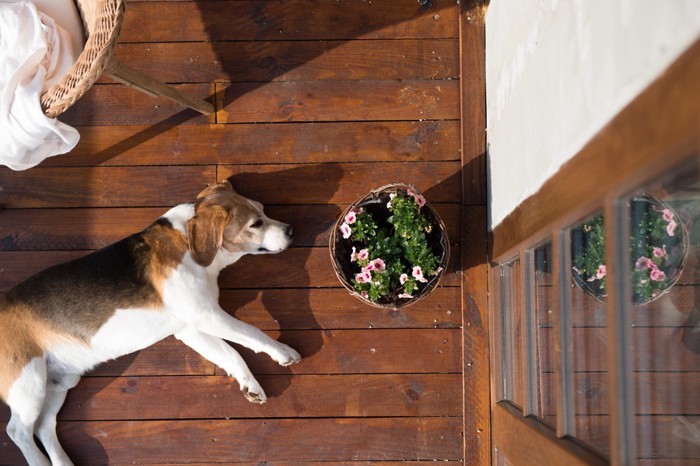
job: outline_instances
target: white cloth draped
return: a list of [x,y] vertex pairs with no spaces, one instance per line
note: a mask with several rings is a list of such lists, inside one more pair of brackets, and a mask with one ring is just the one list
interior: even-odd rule
[[77,130],[55,119],[46,117],[41,108],[40,97],[43,92],[63,77],[75,60],[70,35],[51,18],[39,12],[32,2],[9,2],[0,0],[0,163],[14,170],[24,170],[32,167],[49,157],[68,152],[74,148],[80,138]]

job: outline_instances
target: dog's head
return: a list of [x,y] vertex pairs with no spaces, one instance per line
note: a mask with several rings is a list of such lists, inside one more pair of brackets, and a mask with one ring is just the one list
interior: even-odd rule
[[262,204],[238,195],[227,180],[207,187],[197,197],[195,204],[195,215],[187,223],[187,237],[189,249],[196,262],[205,267],[210,265],[221,248],[233,254],[260,254],[280,252],[288,247],[292,241],[293,230],[290,225],[271,219],[264,214]]

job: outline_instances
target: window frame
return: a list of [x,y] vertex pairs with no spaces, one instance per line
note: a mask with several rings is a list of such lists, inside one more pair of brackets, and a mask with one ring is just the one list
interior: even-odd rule
[[[606,258],[609,274],[607,308],[608,365],[610,420],[610,465],[633,465],[635,456],[634,426],[630,425],[633,397],[630,396],[625,344],[629,340],[627,316],[615,309],[629,309],[630,293],[621,293],[617,284],[628,283],[629,258],[620,247],[629,223],[623,200],[634,188],[643,185],[694,156],[700,158],[700,55],[699,40],[656,81],[637,97],[534,195],[527,199],[491,232],[491,249],[489,273],[489,289],[498,294],[492,274],[504,260],[517,256],[521,258],[521,296],[517,299],[528,308],[528,254],[545,241],[551,240],[553,260],[552,279],[555,292],[552,297],[555,344],[554,348],[557,425],[554,431],[530,416],[536,412],[527,376],[532,370],[532,347],[528,346],[527,317],[522,319],[524,405],[522,411],[492,395],[492,424],[494,448],[510,447],[516,453],[523,447],[523,438],[509,438],[500,431],[499,423],[507,423],[509,433],[520,423],[524,432],[547,438],[545,445],[569,461],[580,461],[584,464],[609,464],[606,460],[578,444],[575,439],[573,403],[565,397],[572,395],[571,364],[570,352],[562,351],[571,341],[568,311],[562,304],[568,302],[568,287],[560,286],[568,277],[561,265],[570,255],[569,227],[593,212],[602,211],[606,218],[605,235],[615,240],[606,241]],[[503,373],[495,362],[500,356],[492,338],[502,334],[502,321],[491,311],[492,357],[492,390],[501,381],[493,380]]]

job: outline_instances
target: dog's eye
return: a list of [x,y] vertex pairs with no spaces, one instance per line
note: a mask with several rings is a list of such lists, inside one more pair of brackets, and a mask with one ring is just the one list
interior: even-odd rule
[[260,219],[254,222],[254,223],[250,225],[250,228],[259,228],[263,225],[263,221]]

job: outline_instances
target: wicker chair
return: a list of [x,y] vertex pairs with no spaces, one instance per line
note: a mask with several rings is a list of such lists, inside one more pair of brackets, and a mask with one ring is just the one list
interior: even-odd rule
[[114,49],[120,30],[124,14],[125,0],[75,0],[82,19],[87,38],[84,49],[65,77],[41,96],[41,104],[47,117],[55,118],[71,106],[104,74],[114,80],[152,96],[165,97],[207,115],[215,110],[210,103],[193,97],[123,64],[114,56]]

